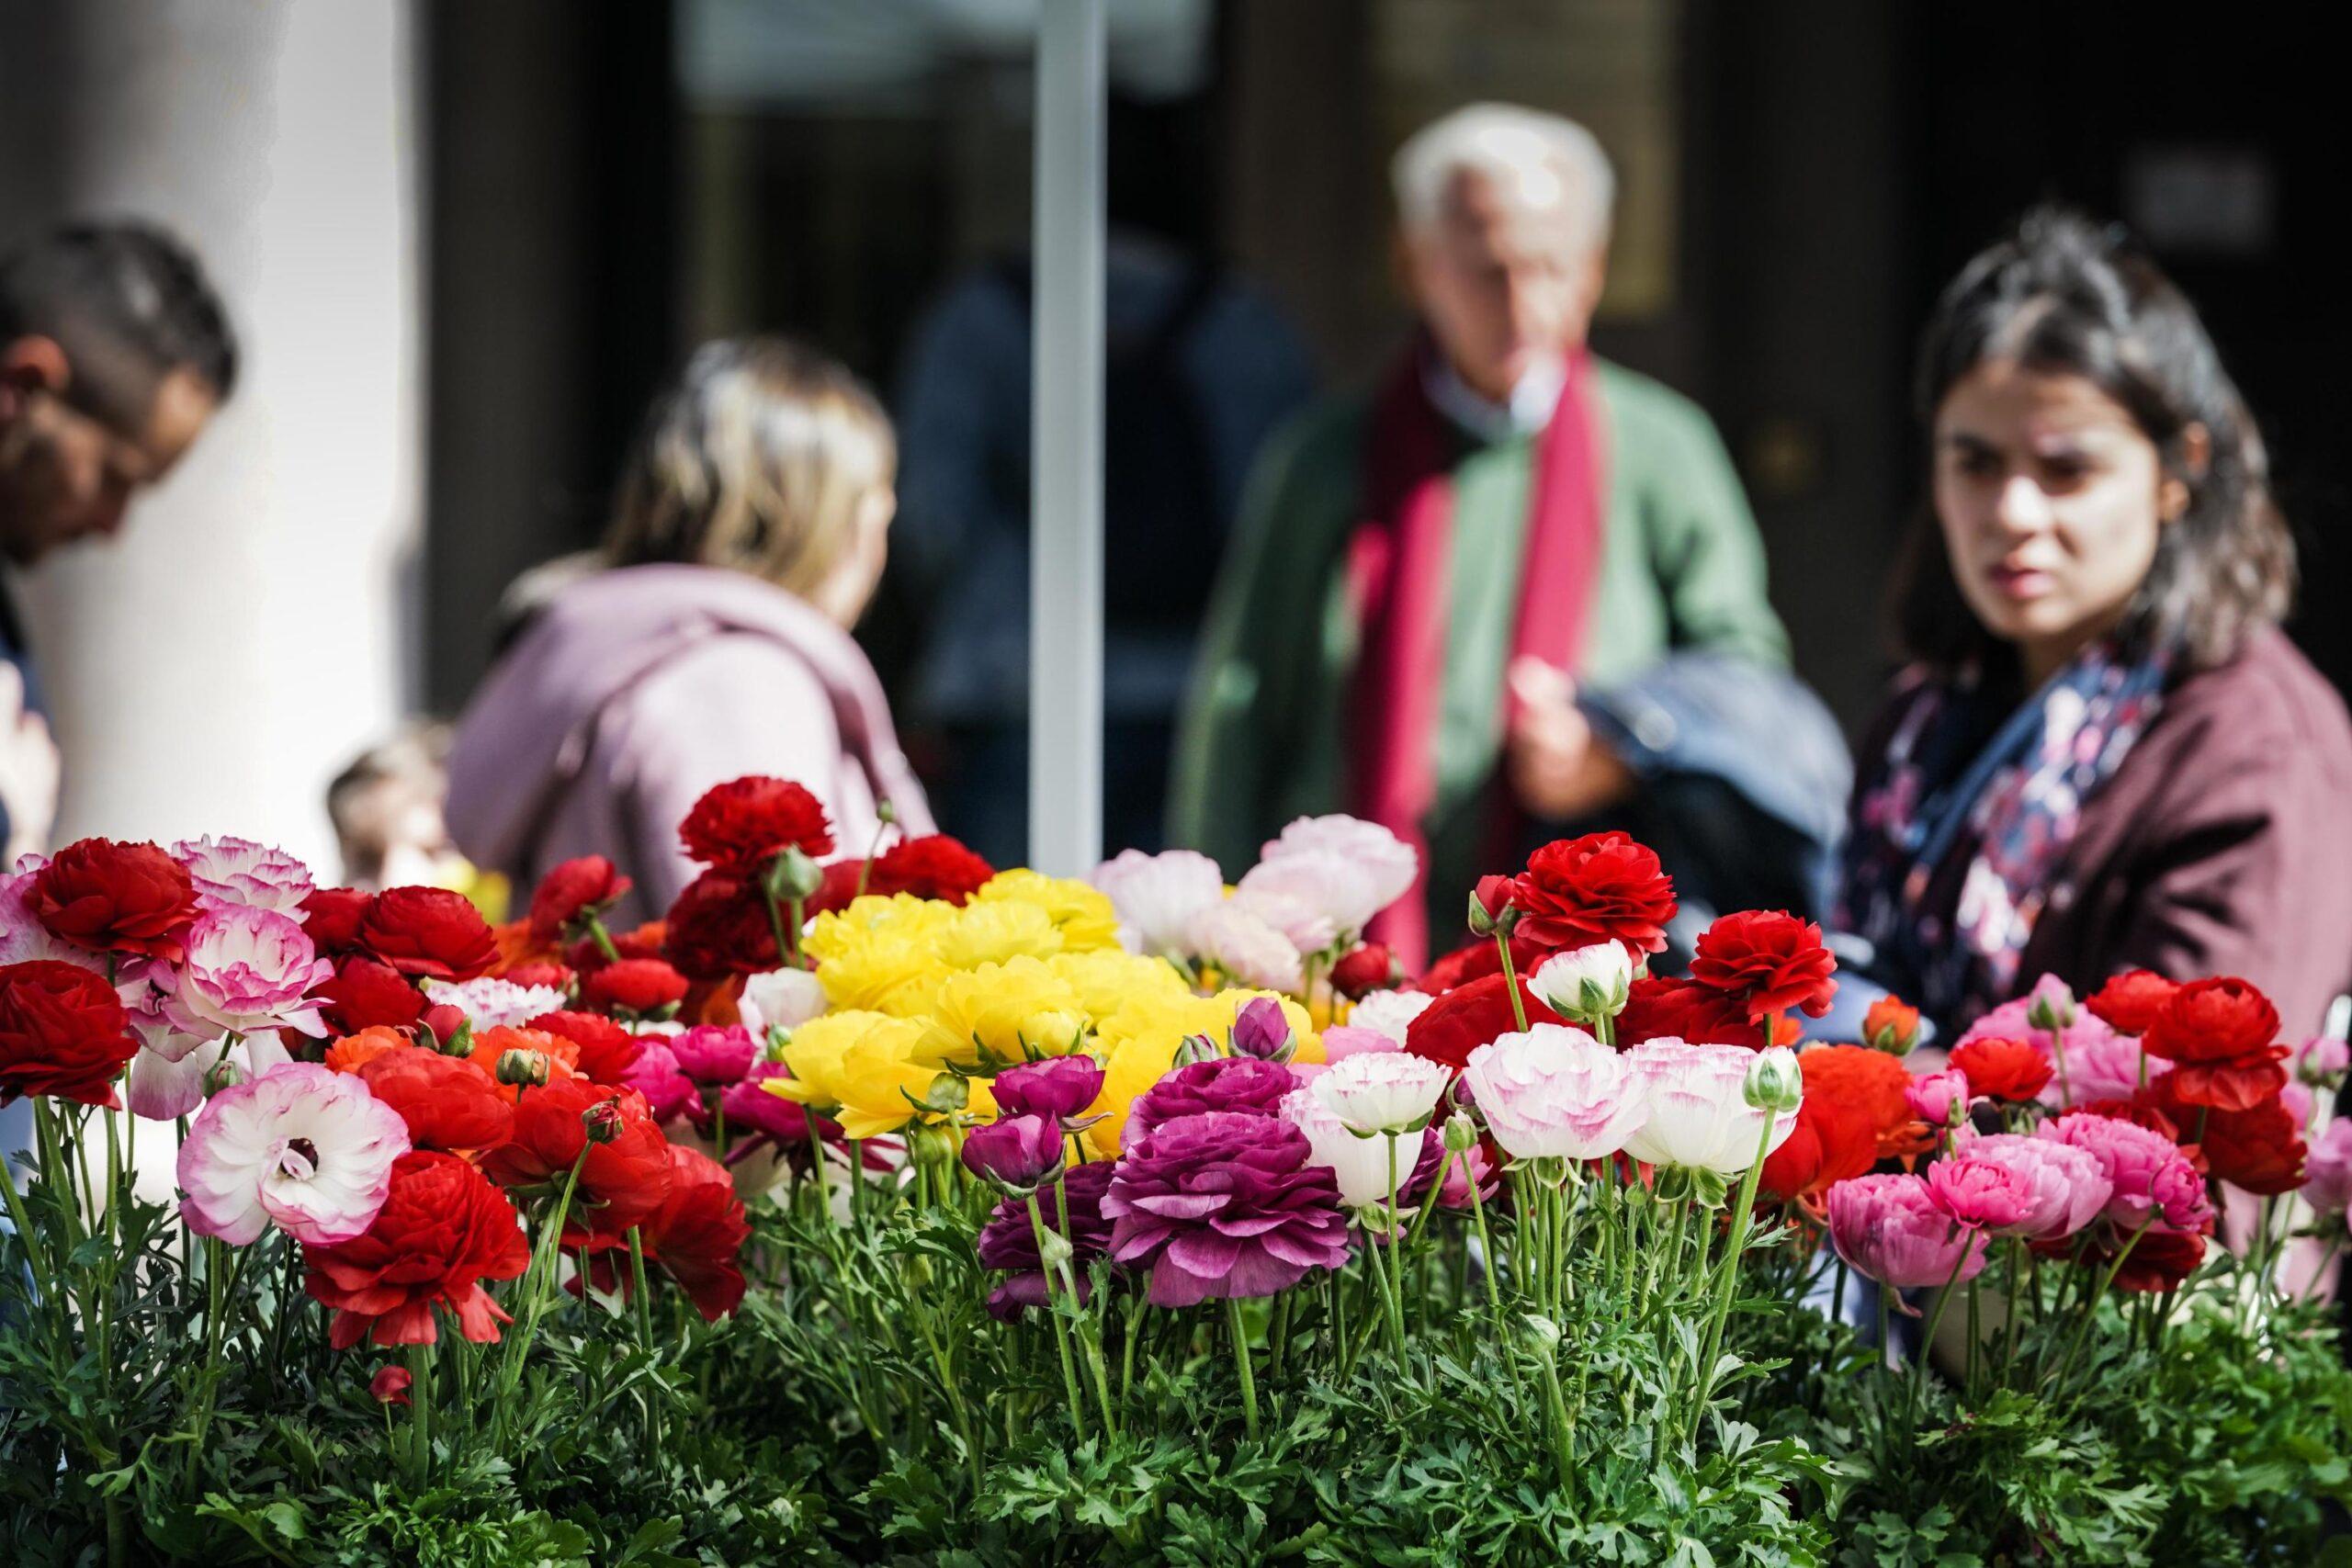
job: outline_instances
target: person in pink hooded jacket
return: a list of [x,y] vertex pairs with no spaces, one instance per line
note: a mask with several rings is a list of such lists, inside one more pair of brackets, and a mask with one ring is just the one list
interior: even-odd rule
[[447,823],[458,844],[477,865],[503,872],[523,890],[564,858],[607,855],[637,884],[620,919],[657,919],[693,875],[676,825],[710,785],[748,773],[787,777],[811,789],[827,807],[842,853],[868,853],[886,799],[907,834],[933,831],[926,802],[899,747],[877,677],[850,634],[882,574],[894,499],[895,442],[888,419],[869,391],[836,362],[788,340],[748,337],[706,344],[657,400],[626,468],[604,547],[544,597],[461,716],[450,760]]

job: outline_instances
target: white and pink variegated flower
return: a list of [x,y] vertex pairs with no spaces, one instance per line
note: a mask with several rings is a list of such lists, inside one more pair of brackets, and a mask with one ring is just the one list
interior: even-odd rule
[[1413,849],[1383,826],[1342,814],[1295,819],[1261,848],[1261,863],[1242,879],[1243,889],[1256,887],[1297,897],[1329,915],[1343,938],[1359,933],[1371,918],[1411,888],[1419,874],[1419,859]]
[[174,1025],[187,1032],[229,1032],[246,1035],[261,1030],[288,1028],[320,1037],[328,1032],[311,990],[333,977],[333,962],[320,958],[299,921],[276,911],[238,906],[217,906],[200,909],[187,940],[187,960],[177,975],[166,1007]]
[[1773,1113],[1749,1106],[1746,1097],[1747,1078],[1758,1055],[1740,1045],[1692,1043],[1668,1037],[1639,1043],[1624,1054],[1632,1068],[1642,1077],[1648,1113],[1645,1122],[1627,1142],[1626,1150],[1646,1164],[1712,1172],[1725,1178],[1737,1176],[1778,1147],[1795,1128],[1796,1108]]
[[1409,1023],[1434,1002],[1435,997],[1413,990],[1375,991],[1352,1005],[1346,1019],[1349,1025],[1383,1033],[1402,1047]]
[[1196,916],[1225,900],[1223,874],[1216,860],[1193,851],[1177,850],[1153,854],[1130,849],[1097,866],[1091,881],[1112,901],[1120,923],[1120,942],[1130,951],[1148,956],[1190,957],[1190,928]]
[[501,977],[484,976],[461,983],[435,980],[424,981],[424,989],[430,1003],[455,1006],[468,1017],[476,1033],[496,1027],[516,1027],[548,1012],[563,1010],[567,1005],[565,992],[547,986],[520,986]]
[[1238,986],[1296,995],[1305,986],[1303,959],[1296,947],[1277,929],[1247,908],[1232,900],[1224,900],[1200,910],[1190,922],[1183,949],[1213,964]]
[[301,921],[303,899],[315,889],[314,875],[303,862],[280,850],[240,838],[206,836],[175,843],[170,852],[187,870],[200,906],[235,906],[273,910]]
[[1453,1074],[1446,1065],[1399,1051],[1354,1052],[1330,1066],[1312,1083],[1311,1093],[1357,1134],[1396,1133],[1426,1121],[1449,1085]]
[[1469,1053],[1462,1077],[1498,1145],[1515,1158],[1593,1159],[1615,1154],[1640,1132],[1647,1115],[1644,1079],[1626,1056],[1604,1045],[1580,1028],[1540,1022],[1525,1032],[1508,1032]]
[[241,1246],[250,1244],[273,1224],[304,1245],[331,1246],[364,1234],[389,1195],[392,1164],[412,1146],[404,1120],[392,1108],[376,1100],[360,1078],[314,1064],[290,1063],[213,1095],[191,1126],[176,1164],[184,1213],[190,1231]]

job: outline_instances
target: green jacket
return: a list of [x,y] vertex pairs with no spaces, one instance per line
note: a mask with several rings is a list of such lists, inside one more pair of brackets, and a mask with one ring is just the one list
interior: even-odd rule
[[[1270,442],[1254,469],[1208,616],[1179,733],[1170,798],[1170,842],[1211,853],[1233,876],[1255,862],[1261,843],[1295,817],[1345,809],[1344,715],[1361,634],[1345,583],[1348,543],[1362,515],[1363,446],[1370,405],[1362,398],[1310,413]],[[1605,420],[1609,500],[1595,601],[1588,621],[1580,682],[1602,686],[1640,671],[1671,649],[1705,647],[1784,665],[1787,637],[1767,598],[1761,543],[1735,472],[1711,422],[1695,404],[1654,380],[1596,360]],[[1469,449],[1457,467],[1446,669],[1437,733],[1437,798],[1428,822],[1430,902],[1449,931],[1473,879],[1487,870],[1483,805],[1499,763],[1502,693],[1517,604],[1534,436],[1521,435]]]

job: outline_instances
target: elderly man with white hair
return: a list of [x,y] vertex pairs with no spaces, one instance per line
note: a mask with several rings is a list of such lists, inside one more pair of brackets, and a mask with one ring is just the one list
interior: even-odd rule
[[[1464,897],[1478,874],[1512,868],[1532,841],[1606,824],[1645,831],[1687,887],[1726,886],[1797,908],[1818,903],[1843,788],[1844,751],[1826,714],[1783,674],[1787,639],[1767,600],[1760,540],[1720,439],[1698,407],[1658,383],[1595,357],[1585,341],[1605,274],[1614,175],[1594,137],[1570,120],[1488,104],[1449,114],[1408,140],[1394,161],[1401,265],[1423,324],[1374,393],[1312,412],[1263,452],[1207,624],[1175,765],[1170,837],[1240,866],[1291,817],[1342,809],[1388,826],[1425,852],[1424,898],[1404,900],[1376,932],[1410,965],[1460,935]],[[1792,724],[1802,752],[1798,780],[1761,780],[1783,738],[1754,733],[1752,760],[1713,720],[1726,707]],[[1765,875],[1713,874],[1761,846]]]

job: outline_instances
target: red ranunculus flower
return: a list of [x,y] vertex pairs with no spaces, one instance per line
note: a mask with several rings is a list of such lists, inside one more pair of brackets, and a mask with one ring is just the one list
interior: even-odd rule
[[2268,1196],[2291,1192],[2302,1185],[2307,1148],[2298,1122],[2280,1099],[2274,1097],[2242,1111],[2202,1107],[2184,1111],[2184,1126],[2196,1137],[2211,1176],[2254,1193]]
[[361,924],[357,940],[366,951],[404,975],[463,982],[487,973],[500,959],[495,939],[480,911],[459,893],[441,888],[405,886],[388,889],[374,897]]
[[561,954],[566,964],[582,978],[607,964],[631,958],[663,957],[667,929],[662,921],[650,921],[625,932],[607,932],[615,953],[609,960],[592,937],[582,937]]
[[499,1339],[498,1323],[512,1321],[481,1287],[480,1280],[513,1279],[526,1271],[531,1258],[513,1202],[467,1161],[439,1151],[413,1150],[394,1162],[390,1196],[368,1232],[347,1243],[304,1248],[305,1290],[335,1314],[329,1337],[334,1348],[348,1348],[366,1337],[380,1347],[436,1342],[433,1308],[437,1303],[453,1312],[466,1338],[483,1343]]
[[[666,1142],[641,1093],[570,1078],[528,1090],[517,1104],[511,1140],[481,1156],[484,1170],[502,1185],[514,1187],[563,1183],[584,1147],[588,1151],[566,1224],[567,1237],[573,1229],[619,1235],[652,1215],[668,1197],[671,1180]],[[590,1142],[582,1114],[609,1101],[615,1103],[619,1116],[619,1134],[608,1143]]]
[[93,837],[66,846],[36,875],[29,902],[34,915],[53,936],[89,951],[132,953],[178,963],[185,957],[185,940],[196,911],[194,886],[187,868],[162,848],[150,842],[124,842]]
[[2279,1020],[2274,1006],[2257,988],[2236,977],[2218,977],[2180,985],[2155,1014],[2142,1037],[2142,1047],[2151,1055],[2176,1063],[2166,1092],[2177,1103],[2245,1111],[2278,1094],[2284,1085],[2287,1047],[2277,1043]]
[[[1519,1028],[1503,976],[1499,973],[1464,984],[1439,997],[1408,1025],[1406,1049],[1415,1055],[1448,1066],[1458,1074],[1473,1050]],[[1528,1024],[1566,1022],[1529,989],[1523,976],[1518,981]]]
[[712,786],[693,807],[680,826],[680,838],[688,855],[709,867],[753,874],[786,849],[797,848],[812,860],[820,860],[833,850],[834,840],[821,803],[801,784],[778,778],[752,775]]
[[1965,1043],[1951,1051],[1950,1065],[1962,1072],[1972,1093],[2015,1103],[2031,1101],[2051,1080],[2054,1069],[2052,1058],[2032,1042],[2017,1039],[1987,1037]]
[[316,888],[302,899],[303,929],[320,956],[335,957],[358,950],[358,931],[373,897],[368,893],[347,887]]
[[91,1105],[115,1106],[113,1082],[139,1048],[119,996],[102,976],[75,964],[52,960],[38,960],[0,966],[0,1106],[24,1096],[52,1096]]
[[[1440,958],[1415,982],[1415,988],[1432,996],[1442,995],[1471,980],[1501,974],[1501,956],[1493,937],[1477,938]],[[1521,934],[1514,934],[1510,944],[1514,971],[1522,976],[1532,975],[1550,951]]]
[[634,884],[605,857],[593,855],[568,860],[556,865],[542,878],[530,902],[529,921],[532,937],[539,943],[554,942],[569,925],[584,915],[598,913],[630,891]]
[[1574,949],[1613,939],[1635,953],[1662,952],[1667,945],[1665,929],[1677,909],[1673,888],[1656,854],[1623,833],[1611,831],[1548,844],[1535,851],[1516,884],[1512,901],[1521,912],[1517,932],[1551,950]]
[[[1332,987],[1340,995],[1356,1001],[1376,990],[1394,987],[1403,982],[1402,965],[1387,945],[1365,942],[1349,952],[1334,964],[1329,976]],[[1484,944],[1492,953],[1492,942]]]
[[2102,987],[2085,1001],[2086,1008],[2120,1034],[2143,1036],[2169,1003],[2178,987],[2176,982],[2145,970],[2131,970],[2109,978]]
[[[1677,1038],[1695,1043],[1728,1043],[1760,1051],[1767,1045],[1762,1021],[1750,1020],[1741,998],[1690,980],[1645,975],[1631,983],[1626,1005],[1615,1020],[1615,1041],[1621,1048],[1659,1038]],[[1801,1035],[1801,1029],[1792,1019],[1781,1019],[1773,1043],[1792,1044]]]
[[1868,1172],[1878,1161],[1878,1130],[1871,1106],[1826,1094],[1808,1094],[1800,1104],[1794,1128],[1785,1142],[1768,1157],[1759,1178],[1758,1195],[1762,1201],[1797,1201],[1816,1210],[1830,1186]]
[[943,833],[906,839],[888,849],[873,861],[866,886],[868,893],[885,895],[900,893],[961,905],[996,874],[994,867],[957,840]]
[[731,975],[763,973],[780,966],[781,961],[768,909],[754,882],[721,872],[707,872],[687,886],[670,909],[666,924],[665,955],[677,969],[695,979],[720,979]]
[[[699,1151],[673,1145],[667,1149],[672,1169],[669,1195],[659,1212],[642,1224],[639,1240],[647,1263],[675,1280],[707,1322],[735,1311],[747,1286],[738,1259],[750,1231],[743,1206],[724,1167]],[[591,1277],[599,1290],[618,1290],[626,1299],[634,1285],[628,1272],[626,1235],[599,1233],[580,1247]]]
[[[2204,1235],[2166,1231],[2152,1227],[2142,1232],[2113,1277],[2112,1288],[2126,1292],[2151,1293],[2177,1289],[2203,1259],[2208,1245]],[[2096,1227],[2092,1246],[2081,1259],[2084,1267],[2102,1269],[2112,1262],[2125,1237],[2116,1236],[2108,1227]]]
[[605,965],[588,977],[583,986],[583,999],[588,1006],[644,1015],[657,1012],[683,1000],[689,987],[687,978],[670,964],[657,958],[624,960]]
[[355,1069],[375,1098],[391,1107],[407,1123],[413,1146],[451,1152],[488,1149],[503,1144],[511,1136],[514,1111],[499,1085],[475,1062],[413,1045],[402,1045],[372,1056]]
[[1760,1021],[1770,1014],[1797,1010],[1815,1018],[1828,1011],[1836,992],[1835,961],[1823,943],[1819,927],[1781,911],[1742,911],[1719,918],[1698,939],[1690,978],[1740,1000],[1747,1019]]
[[578,978],[574,971],[564,964],[552,960],[535,960],[510,966],[502,976],[516,986],[540,987],[568,992]]
[[349,953],[338,961],[334,976],[317,987],[314,994],[323,1002],[322,1016],[334,1035],[353,1035],[368,1027],[414,1028],[424,1015],[425,999],[414,985],[391,965],[362,953]]
[[576,1069],[581,1077],[608,1087],[618,1087],[641,1053],[643,1043],[628,1030],[605,1015],[579,1010],[557,1010],[528,1019],[524,1027],[570,1040],[580,1048]]

